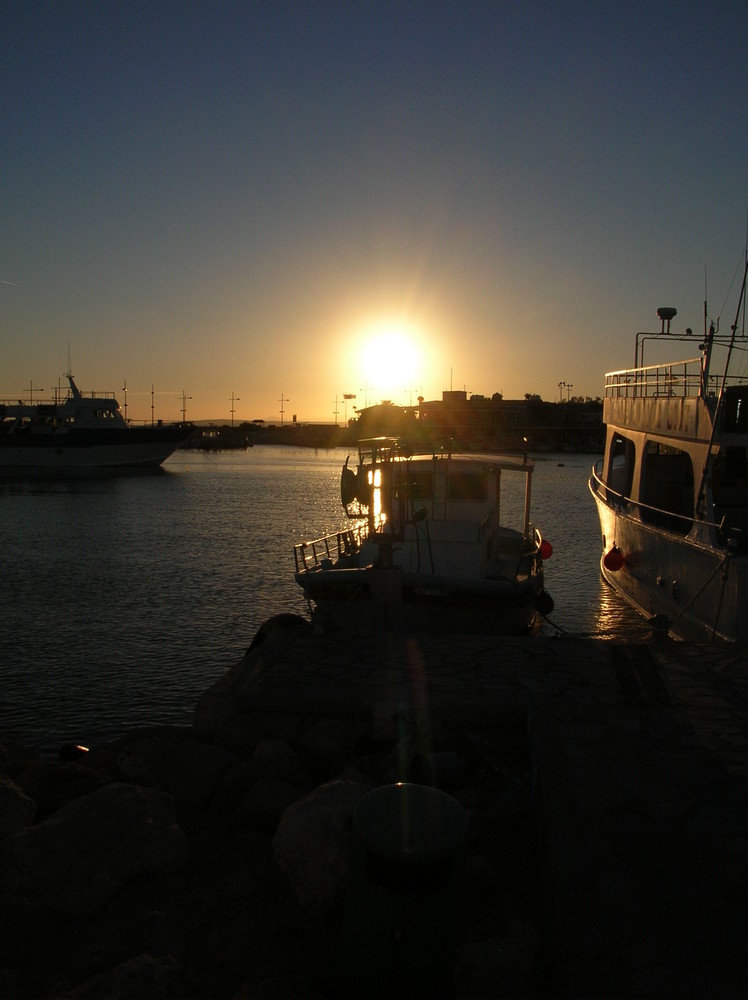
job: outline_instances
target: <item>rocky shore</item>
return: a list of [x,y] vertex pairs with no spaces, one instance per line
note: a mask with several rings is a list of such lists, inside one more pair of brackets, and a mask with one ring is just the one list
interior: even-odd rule
[[198,701],[192,726],[143,729],[102,747],[64,749],[58,761],[44,760],[9,736],[0,737],[0,995],[6,998],[233,998],[237,999],[353,997],[345,973],[344,919],[351,886],[352,817],[357,804],[370,790],[402,781],[441,787],[466,811],[468,830],[448,944],[453,951],[452,977],[440,994],[453,997],[532,996],[544,992],[543,915],[540,900],[538,830],[525,712],[506,713],[499,726],[484,719],[465,722],[404,709],[402,702],[352,705],[346,713],[325,709],[335,698],[301,706],[288,685],[288,706],[257,705],[266,678],[281,665],[304,623],[284,617],[264,625],[247,654]]

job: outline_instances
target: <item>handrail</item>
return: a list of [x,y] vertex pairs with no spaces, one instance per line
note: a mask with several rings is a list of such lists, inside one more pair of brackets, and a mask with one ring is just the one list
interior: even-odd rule
[[[721,376],[713,375],[705,376],[702,357],[695,357],[680,361],[610,372],[605,375],[605,399],[632,398],[655,398],[670,397],[693,398],[701,395],[718,397],[723,381]],[[739,376],[732,376],[725,380],[726,384],[739,384],[745,381]]]
[[344,529],[333,532],[316,539],[294,543],[294,553],[296,572],[302,572],[321,565],[323,561],[333,562],[334,558],[340,559],[345,556],[354,554],[368,535],[368,526],[365,522],[350,529]]
[[[600,493],[605,492],[606,499],[614,498],[619,511],[624,503],[632,506],[640,511],[644,510],[671,518],[676,518],[692,526],[697,524],[713,528],[720,533],[723,525],[716,522],[685,515],[650,505],[622,494],[610,487],[600,477],[597,470],[602,463],[601,459],[591,468],[591,479],[594,483],[594,493]],[[644,525],[649,523],[643,520]]]
[[[75,398],[70,389],[62,389],[53,396],[40,396],[27,400],[17,396],[9,397],[0,397],[0,404],[7,406],[35,409],[40,405],[46,407],[59,406]],[[116,402],[116,393],[112,391],[85,390],[80,392],[81,398],[85,400],[94,400],[103,399]]]

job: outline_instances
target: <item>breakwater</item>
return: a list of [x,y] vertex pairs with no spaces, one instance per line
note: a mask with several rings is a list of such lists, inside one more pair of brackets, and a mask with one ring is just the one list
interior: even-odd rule
[[350,872],[351,823],[356,805],[369,791],[401,780],[439,786],[466,812],[468,829],[453,938],[453,974],[446,995],[473,997],[492,995],[738,995],[745,985],[745,831],[748,826],[748,681],[742,649],[665,643],[632,645],[590,640],[380,634],[363,637],[317,634],[296,618],[264,625],[249,653],[199,698],[190,727],[153,727],[61,762],[43,761],[8,738],[2,739],[0,988],[7,997],[180,996],[351,996],[340,973],[341,937]]

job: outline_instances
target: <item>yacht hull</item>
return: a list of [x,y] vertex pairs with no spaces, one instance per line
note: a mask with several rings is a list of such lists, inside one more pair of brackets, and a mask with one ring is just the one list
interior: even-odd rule
[[[593,477],[588,485],[596,504],[601,530],[601,572],[607,583],[642,615],[662,624],[676,637],[695,642],[711,641],[716,638],[732,641],[748,641],[748,557],[702,543],[645,523],[633,514],[618,510],[606,501]],[[604,558],[614,545],[622,558],[621,568],[613,568],[617,561]]]
[[85,430],[62,433],[27,435],[8,435],[0,439],[0,475],[8,471],[39,470],[87,470],[129,468],[150,468],[159,466],[189,437],[190,429],[155,427],[133,428],[126,427],[107,430]]

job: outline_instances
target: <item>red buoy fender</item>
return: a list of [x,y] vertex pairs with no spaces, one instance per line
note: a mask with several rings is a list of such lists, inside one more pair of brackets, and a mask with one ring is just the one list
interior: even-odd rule
[[621,570],[624,564],[625,559],[623,554],[618,547],[614,544],[610,550],[606,552],[603,558],[603,564],[606,569],[612,572],[617,572]]

